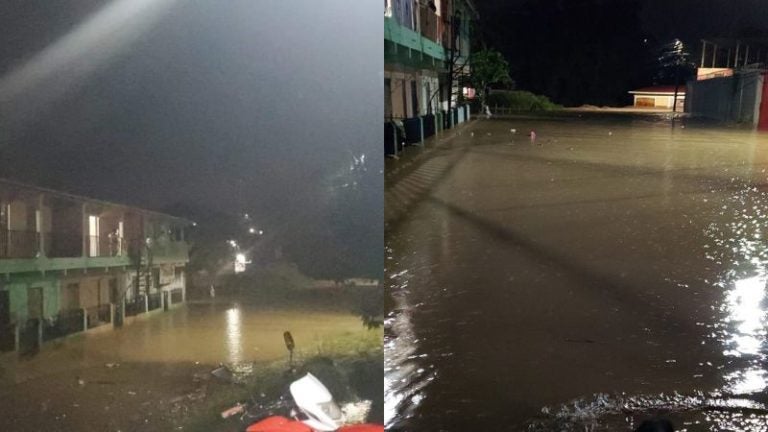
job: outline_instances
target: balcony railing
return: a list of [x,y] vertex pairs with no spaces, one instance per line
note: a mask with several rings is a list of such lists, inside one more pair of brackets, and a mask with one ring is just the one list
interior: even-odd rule
[[420,31],[421,35],[435,42],[440,43],[441,41],[439,35],[438,16],[428,8],[420,8]]
[[55,258],[74,257],[78,257],[82,256],[82,238],[79,234],[73,233],[51,232],[53,233],[44,233],[44,242],[47,256]]
[[0,230],[0,258],[34,258],[37,254],[39,250],[39,233],[31,231]]
[[127,252],[126,247],[126,243],[122,237],[114,236],[87,236],[87,248],[88,256],[93,257],[111,257],[122,256]]

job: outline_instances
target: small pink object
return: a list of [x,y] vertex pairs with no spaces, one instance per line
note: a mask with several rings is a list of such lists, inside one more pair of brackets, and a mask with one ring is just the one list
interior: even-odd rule
[[536,139],[536,135],[535,131],[531,131],[530,134],[531,142],[534,142]]

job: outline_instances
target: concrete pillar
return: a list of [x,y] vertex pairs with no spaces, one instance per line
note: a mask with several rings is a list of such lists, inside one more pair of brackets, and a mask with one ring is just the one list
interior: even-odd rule
[[87,204],[83,202],[82,207],[82,256],[86,258],[89,254],[89,230],[88,221]]
[[115,318],[115,305],[111,303],[109,304],[110,314],[110,324],[111,322],[114,326]]
[[39,217],[40,221],[35,222],[39,224],[38,231],[38,248],[40,257],[46,257],[46,247],[45,228],[47,221],[45,220],[44,203],[44,195],[40,194],[38,198],[38,205]]
[[420,144],[423,148],[424,144],[424,120],[423,116],[419,116],[420,126]]
[[744,64],[742,65],[746,66],[748,64],[749,56],[749,45],[747,45],[745,51],[745,55]]
[[167,291],[161,290],[160,290],[160,310],[165,310],[165,302],[166,302],[165,298]]
[[718,48],[716,44],[715,43],[713,50],[713,54],[712,63],[711,67],[714,68],[716,67],[717,51]]
[[393,137],[392,137],[394,145],[394,156],[397,156],[398,154],[398,148],[399,144],[397,138],[397,128],[393,126]]
[[706,41],[702,40],[702,52],[700,64],[700,67],[703,68],[705,63],[706,45],[707,45]]
[[146,293],[143,295],[144,299],[144,313],[146,313],[149,311],[148,306],[148,294]]
[[88,318],[87,310],[84,308],[82,308],[83,314],[83,331],[86,331],[88,328],[87,322]]

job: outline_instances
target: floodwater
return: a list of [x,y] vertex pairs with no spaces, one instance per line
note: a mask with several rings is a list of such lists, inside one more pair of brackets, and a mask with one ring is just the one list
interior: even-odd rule
[[642,419],[660,414],[670,417],[680,430],[767,430],[768,420],[767,294],[768,268],[768,135],[748,130],[677,120],[674,126],[667,116],[574,116],[480,120],[463,127],[444,147],[427,150],[413,160],[392,161],[387,188],[387,271],[392,302],[385,329],[385,416],[389,430],[448,431],[479,430],[632,430]]
[[132,430],[172,430],[189,415],[195,415],[194,409],[207,410],[204,400],[209,389],[210,371],[222,363],[241,373],[248,374],[255,363],[288,359],[282,332],[291,330],[299,359],[322,353],[332,355],[333,345],[339,338],[364,341],[371,337],[357,316],[345,313],[300,310],[276,311],[225,302],[206,304],[193,304],[165,313],[158,313],[117,330],[66,339],[47,345],[34,357],[24,358],[8,355],[0,359],[0,430],[77,430],[81,431]]

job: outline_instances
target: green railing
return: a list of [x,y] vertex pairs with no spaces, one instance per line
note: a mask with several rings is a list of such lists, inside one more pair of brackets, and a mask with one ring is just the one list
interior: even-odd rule
[[384,35],[386,40],[405,48],[420,52],[439,61],[444,61],[446,57],[444,48],[437,43],[423,36],[419,33],[413,30],[407,28],[401,25],[393,18],[389,17],[384,17]]

